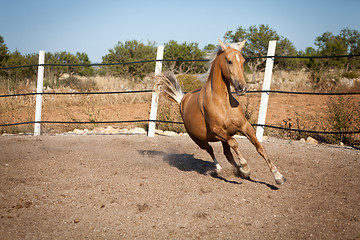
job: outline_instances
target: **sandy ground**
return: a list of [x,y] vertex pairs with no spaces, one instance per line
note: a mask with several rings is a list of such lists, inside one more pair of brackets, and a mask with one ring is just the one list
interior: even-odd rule
[[66,135],[62,136],[0,136],[0,239],[191,239],[360,239],[360,151],[346,147],[326,145],[313,145],[292,141],[271,138],[263,143],[273,160],[288,181],[278,188],[264,161],[246,139],[238,139],[243,155],[247,158],[252,171],[250,181],[234,177],[230,165],[222,154],[221,143],[213,144],[218,158],[224,169],[218,177],[209,173],[215,168],[206,152],[200,149],[186,136],[170,137],[158,136],[151,138],[144,136],[77,136]]

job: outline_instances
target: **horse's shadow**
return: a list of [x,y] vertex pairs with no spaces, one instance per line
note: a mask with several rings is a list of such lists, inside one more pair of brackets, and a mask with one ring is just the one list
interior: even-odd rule
[[[230,180],[227,179],[223,176],[217,174],[215,164],[211,162],[202,160],[202,159],[195,158],[193,154],[189,154],[167,153],[161,151],[147,150],[139,150],[139,154],[150,156],[163,156],[163,161],[171,166],[176,168],[184,172],[197,172],[198,174],[210,176],[228,183],[241,185],[242,182]],[[273,190],[279,189],[275,186],[261,181],[259,181],[248,178],[244,180],[247,180],[254,183],[266,185],[268,187]]]
[[152,150],[140,150],[138,151],[141,155],[145,156],[145,155],[150,157],[155,156],[162,156],[163,158],[162,160],[171,166],[176,168],[180,170],[180,171],[189,172],[191,171],[196,172],[202,175],[209,175],[209,173],[215,170],[215,166],[213,163],[199,159],[195,158],[192,154],[186,154],[168,153],[160,151]]
[[163,157],[163,161],[169,164],[170,166],[175,167],[181,171],[188,172],[196,172],[202,175],[209,175],[209,173],[215,170],[215,166],[213,163],[196,158],[191,154],[179,154],[171,153],[169,154],[165,154]]

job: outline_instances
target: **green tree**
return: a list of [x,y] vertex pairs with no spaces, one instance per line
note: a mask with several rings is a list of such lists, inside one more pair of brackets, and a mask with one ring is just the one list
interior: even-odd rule
[[[9,52],[4,40],[2,36],[0,36],[0,67],[5,67],[7,61],[9,57]],[[0,70],[0,83],[5,81],[5,79],[7,75],[7,71],[5,70]]]
[[[345,28],[341,30],[339,35],[335,35],[330,32],[326,32],[319,36],[315,40],[315,44],[317,47],[317,49],[309,48],[302,54],[306,56],[324,56],[345,55],[349,55],[360,54],[360,33],[356,30],[352,30],[348,28]],[[360,69],[360,57],[350,57],[348,58],[335,58],[313,59],[312,58],[303,60],[304,65],[308,70],[314,83],[317,84],[324,80],[334,79],[334,75],[337,72],[342,72],[343,75],[345,72],[352,71]],[[330,73],[329,69],[336,70],[336,72]]]
[[[46,80],[45,85],[49,86],[52,88],[59,87],[60,83],[59,79],[62,78],[68,74],[68,77],[65,79],[73,79],[74,74],[78,74],[77,67],[71,66],[50,66],[52,67],[47,67],[45,68],[45,72]],[[48,53],[45,54],[45,62],[49,64],[79,64],[78,58],[69,52],[63,51],[62,52]],[[64,84],[67,85],[69,84]]]
[[[56,52],[54,55],[55,61],[56,61],[61,64],[79,64],[79,61],[76,56],[68,52],[64,51],[60,52]],[[78,68],[75,66],[61,66],[60,69],[63,69],[62,73],[68,73],[70,77],[78,73]]]
[[[352,30],[348,28],[345,28],[341,30],[339,35],[334,35],[330,32],[326,32],[321,35],[315,39],[315,45],[318,46],[317,51],[319,55],[331,56],[332,55],[351,55],[360,54],[360,32],[356,30]],[[331,68],[335,68],[342,69],[346,71],[359,69],[360,65],[360,61],[358,57],[353,58],[336,58],[328,59],[327,63]]]
[[[301,69],[302,65],[300,60],[293,58],[275,58],[275,68],[279,69],[280,71],[282,70],[289,71],[293,71]],[[276,51],[276,55],[283,56],[294,56],[298,55],[298,53],[296,49],[292,43],[286,38],[281,38],[277,43]]]
[[213,51],[216,47],[214,44],[209,44],[205,46],[203,50],[205,52]]
[[[164,59],[168,59],[177,60],[175,59],[188,60],[203,59],[206,53],[200,49],[197,43],[186,43],[186,42],[179,44],[175,40],[171,40],[165,44],[164,53]],[[179,74],[196,73],[201,72],[205,70],[206,63],[197,61],[174,61],[170,62],[166,62],[165,66],[164,68]]]
[[[109,53],[103,57],[103,61],[102,63],[106,64],[128,62],[132,62],[146,60],[154,60],[156,55],[156,51],[155,42],[148,42],[147,45],[143,43],[136,40],[131,40],[124,43],[118,42],[114,48],[109,50]],[[106,67],[104,71],[108,71],[110,75],[116,76],[129,77],[134,79],[137,78],[142,79],[150,72],[154,71],[154,65],[153,61],[148,63],[142,63],[119,65],[111,65]]]
[[[315,45],[319,47],[317,51],[320,56],[345,55],[347,54],[347,45],[345,40],[338,35],[339,36],[336,36],[329,32],[325,32],[320,36],[315,39]],[[332,59],[326,59],[322,62],[325,62],[325,66],[329,68],[341,68],[345,63],[345,59],[343,58],[336,58]]]
[[[13,90],[16,89],[17,85],[21,83],[24,84],[36,81],[36,67],[25,67],[23,68],[16,68],[3,70],[4,74],[4,79],[9,90]],[[8,55],[7,59],[3,66],[7,67],[11,67],[29,65],[37,65],[38,54],[33,54],[23,55],[17,50]]]
[[[345,29],[342,29],[339,35],[339,36],[345,43],[347,47],[347,54],[352,55],[356,55],[360,54],[360,32],[356,30],[352,30],[348,28],[343,28]],[[346,62],[345,71],[354,70],[356,70],[360,69],[360,58],[358,57],[352,57],[354,58],[350,58],[346,59]]]
[[[83,76],[93,76],[95,73],[95,71],[93,67],[89,66],[81,66],[83,67],[79,67],[78,70],[79,74]],[[86,53],[82,53],[78,52],[77,51],[76,56],[80,64],[91,64],[91,62],[87,54]]]
[[315,45],[318,46],[318,53],[324,55],[342,55],[347,53],[347,46],[345,41],[339,36],[335,36],[330,32],[325,32],[320,36],[315,39]]
[[[59,86],[59,79],[63,77],[66,74],[68,74],[68,82],[75,81],[80,81],[74,78],[76,76],[92,76],[96,73],[92,66],[50,66],[45,68],[45,75],[48,86],[53,88]],[[62,52],[48,53],[45,54],[45,62],[51,64],[91,64],[87,54],[85,53],[79,53],[79,52],[75,55],[69,52],[63,51]]]
[[9,57],[9,52],[7,47],[2,36],[0,36],[0,66],[4,66],[5,63]]
[[[317,84],[320,82],[321,78],[321,73],[324,68],[325,65],[323,60],[322,59],[310,58],[305,58],[299,60],[302,64],[302,65],[307,71],[310,75],[310,79],[311,79],[313,83]],[[301,51],[299,52],[299,56],[304,56],[308,57],[315,56],[313,57],[319,56],[319,55],[318,51],[311,47],[309,47],[304,50],[306,51]]]
[[348,28],[343,28],[345,29],[342,29],[339,35],[345,42],[347,46],[347,53],[350,54],[360,54],[360,32],[356,30],[352,30]]
[[[265,56],[267,55],[268,45],[269,41],[273,40],[277,40],[277,46],[276,55],[291,55],[296,54],[296,50],[292,43],[287,39],[279,35],[276,31],[272,29],[267,25],[260,24],[258,27],[254,25],[247,28],[242,27],[238,27],[235,32],[231,31],[226,32],[224,38],[232,42],[239,42],[245,39],[247,41],[242,51],[245,57],[252,57]],[[247,62],[249,67],[253,74],[252,82],[255,82],[256,77],[261,70],[262,72],[265,68],[265,58],[258,58],[254,59],[251,59]],[[288,63],[283,59],[277,59],[280,68],[285,69],[289,67],[289,63]]]

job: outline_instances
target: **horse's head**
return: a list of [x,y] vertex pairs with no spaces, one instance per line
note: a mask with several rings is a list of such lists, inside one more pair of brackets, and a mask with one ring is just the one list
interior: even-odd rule
[[222,74],[226,80],[227,80],[232,84],[235,89],[236,93],[239,95],[243,94],[247,89],[245,80],[244,75],[244,64],[245,60],[241,53],[241,49],[244,47],[246,40],[240,43],[235,44],[230,46],[225,45],[220,39],[219,42],[222,49],[222,53],[217,57],[221,57],[221,68]]

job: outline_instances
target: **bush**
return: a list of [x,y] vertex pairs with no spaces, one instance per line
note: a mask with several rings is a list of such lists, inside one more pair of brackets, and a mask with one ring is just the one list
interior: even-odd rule
[[346,72],[341,75],[344,77],[350,79],[355,79],[359,77],[359,74],[355,72],[351,71],[350,72]]
[[177,79],[184,92],[188,92],[202,87],[203,83],[194,75],[190,75],[182,74],[184,75],[179,75],[178,74]]
[[[337,96],[333,98],[329,101],[328,106],[327,120],[326,122],[329,127],[330,131],[344,132],[351,131],[360,131],[360,110],[359,103],[352,97]],[[332,143],[337,143],[342,142],[346,144],[351,144],[353,139],[353,135],[349,134],[336,134],[332,135],[328,135],[324,138],[329,142]]]
[[[158,116],[159,120],[166,121],[182,122],[183,121],[179,110],[179,105],[164,98],[162,98],[159,103],[158,114]],[[158,123],[158,124],[157,128],[164,131],[173,131],[178,133],[182,132],[186,132],[185,128],[183,124],[163,123]]]
[[[108,54],[103,57],[103,63],[107,64],[123,62],[132,62],[144,60],[152,60],[156,55],[156,51],[155,42],[149,42],[146,44],[134,40],[124,42],[118,42],[116,46],[112,49],[110,49]],[[130,64],[120,65],[116,65],[102,66],[102,72],[109,72],[109,74],[113,76],[120,77],[130,78],[138,80],[143,80],[145,76],[149,73],[154,71],[154,62],[148,62],[146,63]]]
[[93,79],[89,79],[83,80],[72,76],[72,77],[65,78],[58,81],[60,87],[61,86],[65,87],[69,87],[72,89],[76,90],[80,92],[90,92],[98,89],[96,83]]
[[[179,44],[175,40],[171,40],[165,44],[164,55],[164,59],[182,59],[186,60],[203,59],[205,56],[205,52],[199,49],[198,43],[186,43],[186,42]],[[172,71],[178,74],[193,73],[191,74],[197,73],[204,72],[206,67],[206,62],[200,62],[194,61],[196,62],[189,61],[185,62],[179,61],[174,61],[172,62],[164,62],[163,68],[168,71]]]

